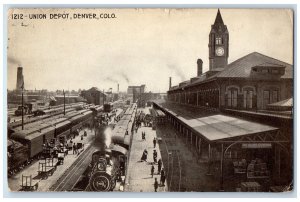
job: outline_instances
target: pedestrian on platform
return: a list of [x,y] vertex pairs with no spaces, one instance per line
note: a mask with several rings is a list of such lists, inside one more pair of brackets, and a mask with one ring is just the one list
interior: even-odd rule
[[158,184],[157,178],[155,178],[154,187],[155,192],[157,192]]
[[155,169],[153,163],[151,167],[151,173],[153,179],[154,171]]
[[76,154],[77,153],[76,148],[76,144],[74,142],[73,147],[73,154]]
[[153,158],[155,165],[157,162],[157,153],[155,149],[153,152]]
[[162,167],[161,172],[160,183],[162,186],[166,186],[164,185],[165,181],[165,177],[166,178],[164,169]]
[[142,156],[141,161],[143,161],[147,162],[147,157],[148,153],[146,149],[145,149]]
[[156,141],[157,141],[155,137],[154,136],[153,143],[155,149],[156,147]]
[[160,158],[158,161],[158,174],[160,174],[162,166],[162,160]]
[[165,182],[166,178],[165,176],[161,176],[161,185],[164,186],[165,186]]

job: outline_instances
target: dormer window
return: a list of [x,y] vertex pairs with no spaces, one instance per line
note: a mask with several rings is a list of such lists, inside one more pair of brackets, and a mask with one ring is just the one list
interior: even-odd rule
[[222,43],[222,38],[221,37],[217,37],[216,40],[216,45],[221,45]]
[[256,76],[260,74],[265,76],[268,75],[281,76],[285,74],[285,66],[277,64],[267,63],[263,63],[256,66],[253,66],[251,72],[252,70],[253,76]]

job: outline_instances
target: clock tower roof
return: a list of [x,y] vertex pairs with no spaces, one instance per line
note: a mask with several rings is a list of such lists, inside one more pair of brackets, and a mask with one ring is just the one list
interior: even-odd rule
[[211,30],[210,33],[228,33],[227,27],[224,23],[219,9],[218,10],[214,24],[211,26]]
[[224,25],[224,24],[219,8],[217,14],[214,24],[215,25],[220,24]]

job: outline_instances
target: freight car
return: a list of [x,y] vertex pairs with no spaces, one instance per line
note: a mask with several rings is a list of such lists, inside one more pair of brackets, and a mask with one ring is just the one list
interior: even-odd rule
[[26,124],[23,130],[20,126],[13,129],[13,132],[10,136],[11,139],[20,143],[23,147],[22,154],[26,154],[20,158],[16,158],[16,155],[19,155],[19,152],[10,153],[11,158],[9,159],[10,167],[9,173],[13,173],[13,170],[18,169],[23,167],[34,160],[40,157],[43,151],[43,147],[47,142],[49,143],[53,139],[61,139],[61,137],[67,138],[70,137],[70,134],[77,132],[79,127],[85,126],[89,126],[93,119],[92,111],[88,109],[72,112],[67,113],[64,117],[63,115],[55,116],[45,119],[40,120],[29,124]]

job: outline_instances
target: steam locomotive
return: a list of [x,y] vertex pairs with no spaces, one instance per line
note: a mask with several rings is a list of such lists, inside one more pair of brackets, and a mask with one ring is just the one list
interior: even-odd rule
[[123,166],[119,159],[117,159],[115,155],[112,155],[112,151],[110,149],[106,149],[103,151],[98,151],[94,152],[92,156],[91,169],[91,174],[89,182],[89,187],[91,191],[111,191],[115,188],[116,184],[116,181],[121,179],[122,170],[122,166],[124,169],[124,160]]
[[[115,126],[113,130],[107,125],[102,124],[97,128],[95,140],[95,145],[97,149],[92,155],[91,163],[90,163],[87,174],[89,177],[89,184],[86,191],[113,191],[116,186],[117,182],[122,182],[122,176],[126,177],[125,176],[125,172],[127,156],[127,152],[129,148],[129,141],[133,133],[134,123],[135,116],[137,107],[135,103],[127,109],[123,116]],[[130,133],[127,131],[131,131]]]

